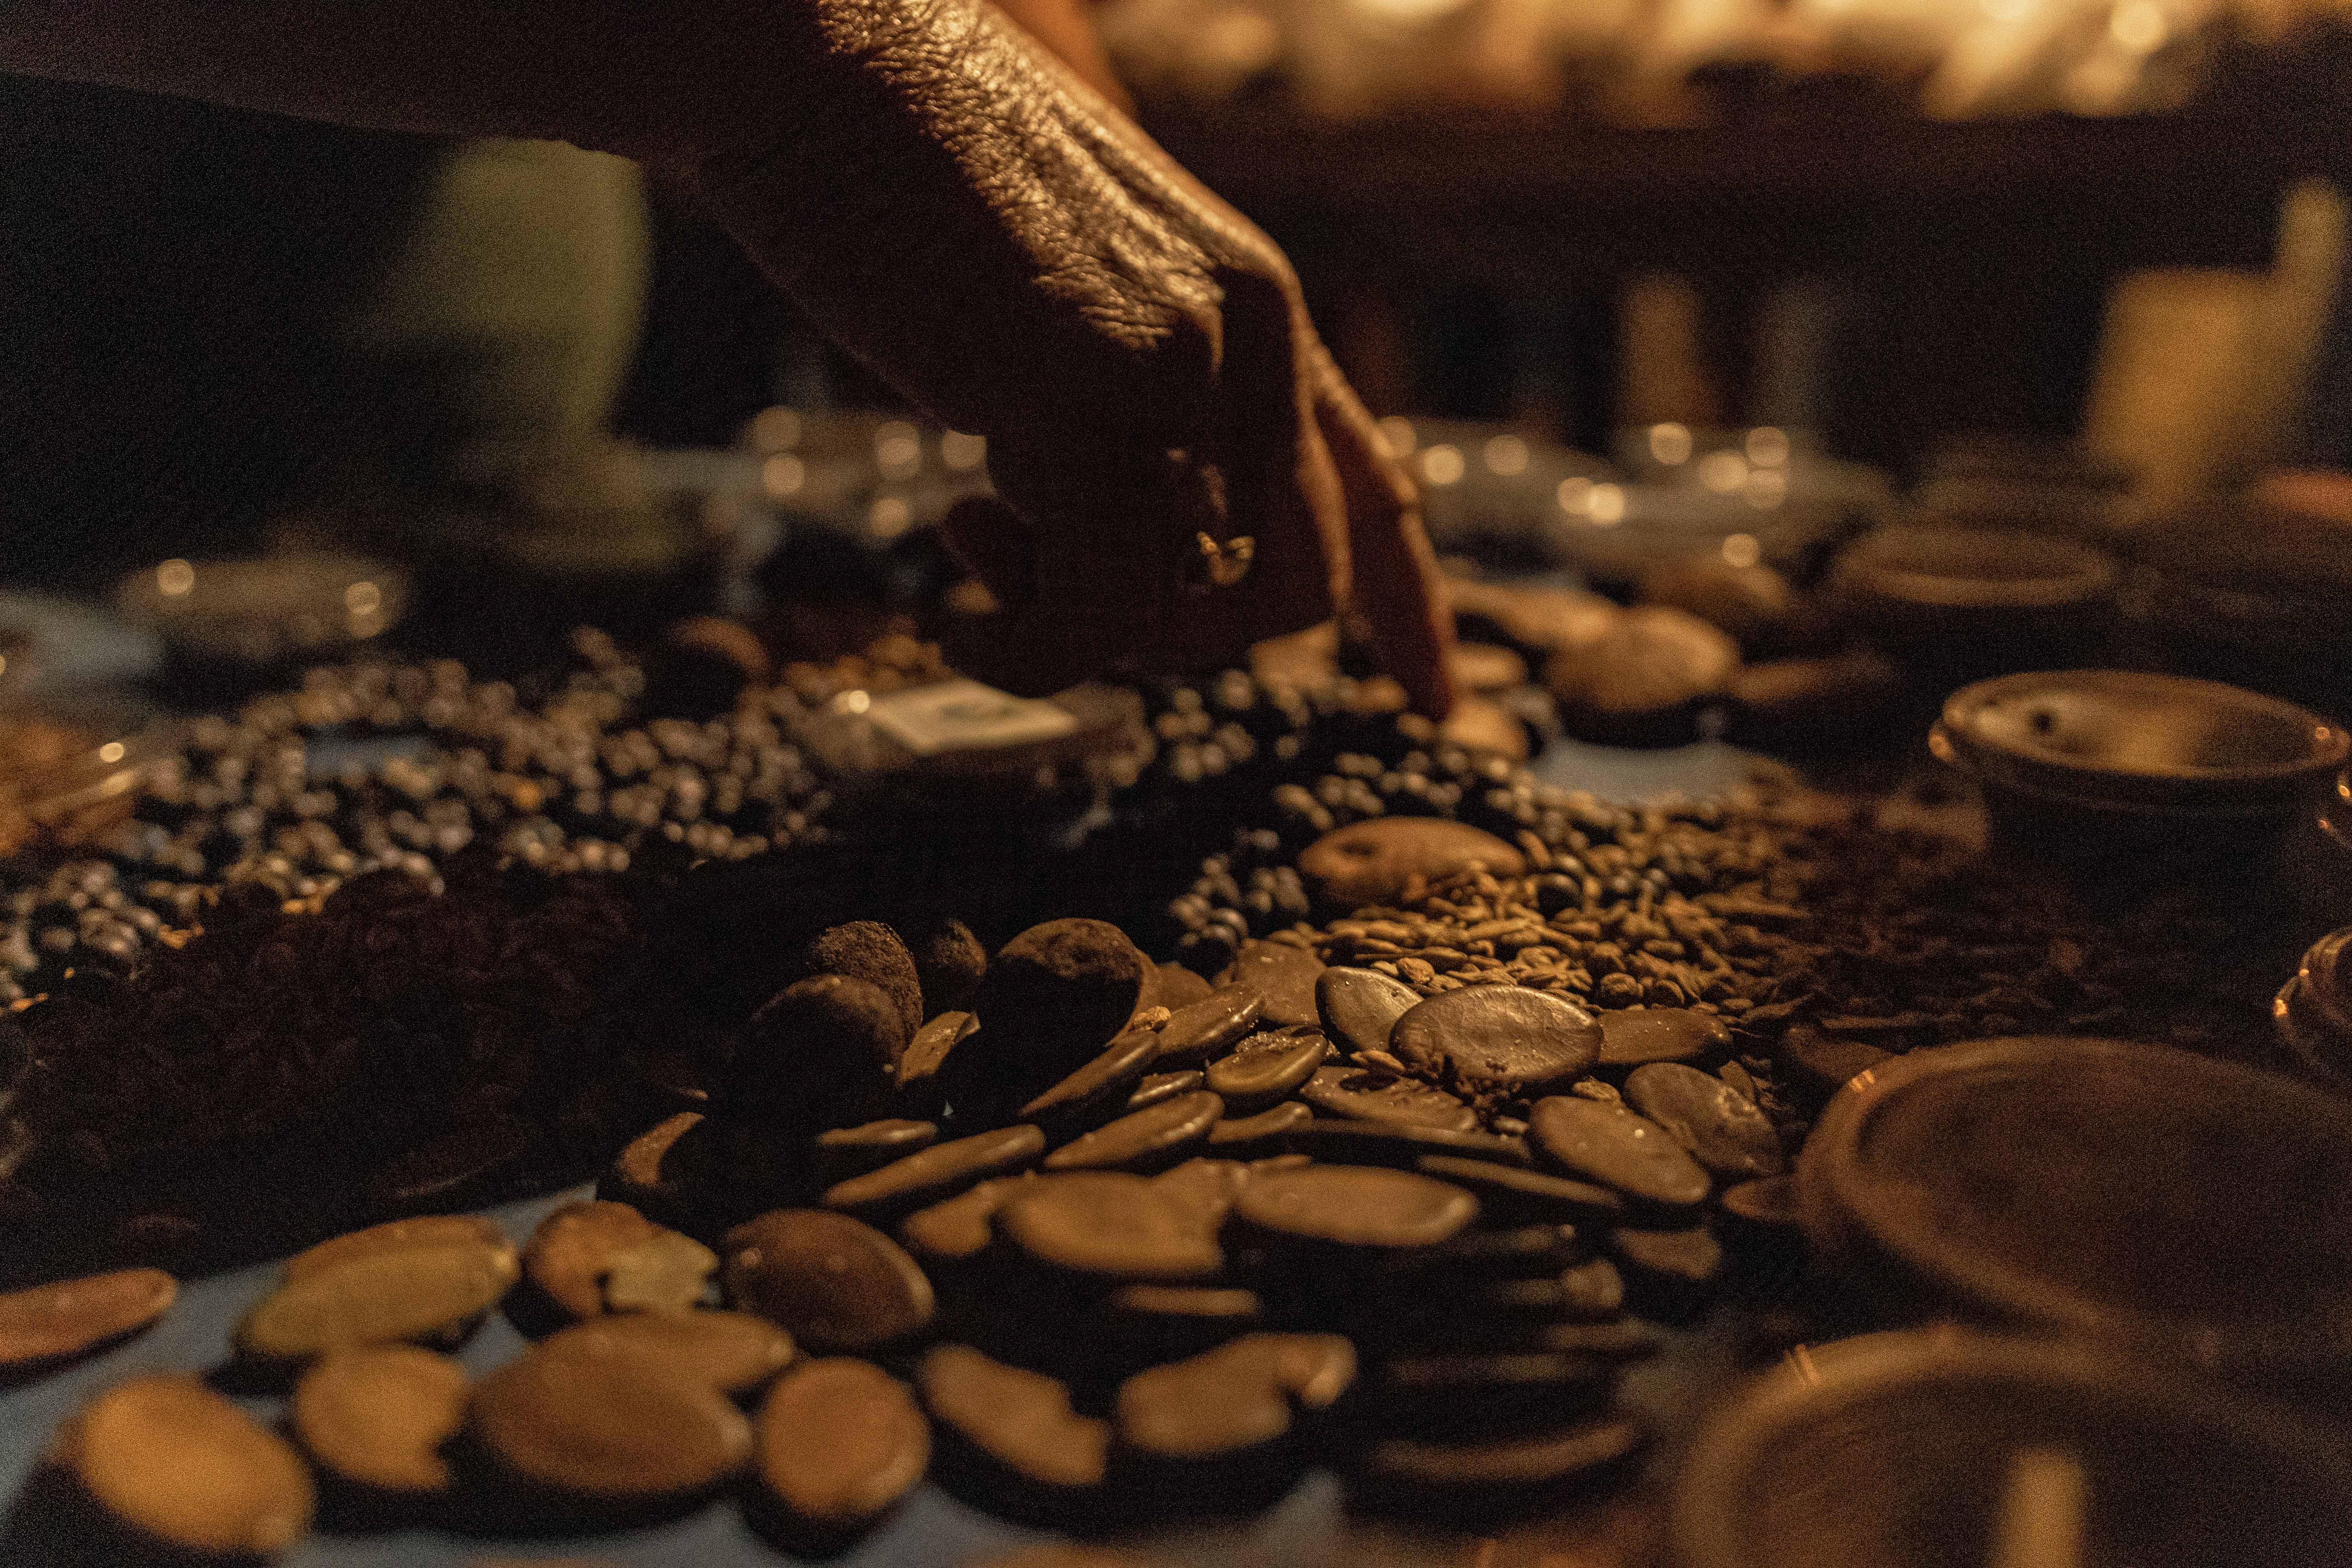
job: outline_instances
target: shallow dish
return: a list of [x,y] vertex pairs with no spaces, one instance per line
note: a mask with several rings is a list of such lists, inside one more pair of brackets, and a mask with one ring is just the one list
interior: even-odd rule
[[2107,634],[2119,567],[2107,552],[2076,541],[2011,529],[1910,522],[1884,526],[1865,534],[1840,556],[1829,577],[1830,593],[1855,624],[1906,661],[1943,671],[1993,672],[2077,658]]

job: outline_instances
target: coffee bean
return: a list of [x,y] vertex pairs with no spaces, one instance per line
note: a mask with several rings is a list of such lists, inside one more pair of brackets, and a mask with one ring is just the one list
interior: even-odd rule
[[370,1492],[414,1498],[445,1493],[451,1486],[450,1467],[439,1450],[466,1423],[467,1373],[457,1361],[411,1345],[377,1345],[339,1351],[320,1359],[297,1382],[289,1406],[289,1426],[301,1447],[321,1471],[350,1486]]
[[1158,1037],[1149,1030],[1134,1029],[1116,1037],[1100,1055],[1023,1106],[1017,1114],[1021,1121],[1036,1123],[1051,1133],[1070,1131],[1115,1115],[1157,1057]]
[[917,972],[921,995],[928,1010],[934,1015],[965,1007],[981,983],[987,967],[986,951],[961,921],[949,918],[917,931],[906,942]]
[[910,1208],[937,1201],[975,1182],[1022,1168],[1036,1161],[1045,1149],[1045,1135],[1035,1126],[1019,1125],[955,1140],[907,1157],[873,1173],[834,1185],[822,1195],[827,1207],[847,1210],[882,1212],[896,1208]]
[[796,960],[800,975],[835,974],[861,980],[877,988],[895,1003],[903,1023],[904,1034],[910,1038],[925,1019],[925,998],[912,955],[894,930],[879,921],[857,921],[828,928],[811,940]]
[[1345,913],[1368,905],[1398,903],[1411,878],[1432,882],[1477,862],[1497,877],[1516,877],[1526,871],[1524,858],[1511,844],[1467,825],[1432,817],[1380,816],[1328,832],[1299,855],[1297,865],[1302,879],[1323,904]]
[[1289,1141],[1314,1122],[1313,1113],[1306,1105],[1290,1100],[1255,1115],[1217,1121],[1209,1129],[1206,1142],[1212,1152],[1240,1158],[1286,1151]]
[[624,1204],[595,1201],[567,1204],[551,1212],[535,1230],[521,1256],[522,1274],[550,1301],[573,1321],[593,1317],[608,1310],[604,1295],[605,1280],[621,1258],[671,1234]]
[[1217,977],[1220,987],[1241,985],[1255,991],[1261,998],[1260,1024],[1276,1028],[1318,1023],[1314,990],[1324,964],[1309,951],[1287,943],[1255,941],[1244,943],[1231,964]]
[[700,1305],[718,1265],[717,1256],[697,1240],[676,1231],[667,1229],[612,1255],[602,1285],[603,1306],[607,1312],[684,1312]]
[[814,1130],[864,1122],[886,1114],[910,1034],[897,999],[866,981],[838,974],[823,974],[794,983],[754,1014],[719,1090],[719,1102],[735,1113]]
[[[692,1201],[688,1172],[693,1151],[690,1143],[706,1119],[701,1112],[680,1111],[639,1135],[621,1151],[600,1185],[599,1195],[632,1207],[656,1223],[670,1224],[683,1219]],[[684,1152],[678,1148],[682,1142],[688,1144]]]
[[1621,1107],[1578,1098],[1553,1096],[1537,1102],[1530,1118],[1530,1142],[1570,1174],[1589,1178],[1642,1201],[1667,1206],[1690,1206],[1705,1201],[1712,1185],[1708,1175],[1659,1125]]
[[1132,1090],[1124,1104],[1124,1111],[1132,1113],[1202,1089],[1205,1083],[1205,1074],[1199,1069],[1189,1068],[1147,1075]]
[[480,1379],[468,1402],[469,1428],[483,1451],[511,1479],[565,1504],[605,1515],[634,1517],[704,1496],[728,1482],[749,1460],[753,1442],[750,1425],[730,1399],[707,1384],[677,1377],[657,1359],[551,1341]]
[[1213,1222],[1204,1225],[1199,1208],[1147,1178],[1116,1172],[1084,1172],[1042,1177],[1009,1201],[995,1217],[999,1234],[1031,1259],[1068,1272],[1133,1281],[1180,1282],[1211,1278],[1222,1269],[1223,1260]]
[[795,1348],[790,1334],[767,1320],[745,1312],[701,1310],[686,1311],[608,1315],[572,1326],[540,1342],[550,1349],[592,1355],[625,1356],[659,1367],[672,1377],[706,1385],[736,1399],[761,1390],[793,1360]]
[[1329,1043],[1320,1034],[1281,1031],[1257,1034],[1243,1041],[1228,1055],[1208,1064],[1205,1084],[1234,1114],[1246,1115],[1273,1105],[1302,1087],[1331,1052]]
[[1414,1163],[1419,1173],[1457,1184],[1478,1197],[1482,1213],[1491,1220],[1506,1223],[1528,1222],[1572,1223],[1582,1221],[1612,1222],[1624,1215],[1625,1203],[1618,1194],[1603,1186],[1488,1162],[1447,1155],[1425,1155]]
[[1419,1508],[1437,1497],[1453,1498],[1481,1508],[1529,1492],[1546,1492],[1601,1472],[1639,1450],[1647,1436],[1638,1419],[1613,1413],[1564,1430],[1454,1442],[1393,1437],[1372,1446],[1361,1460],[1361,1474],[1367,1497],[1386,1494],[1391,1504]]
[[1540,1092],[1566,1085],[1589,1070],[1600,1056],[1601,1027],[1586,1009],[1549,994],[1508,985],[1475,985],[1443,994],[1418,1004],[1396,1021],[1388,1048],[1409,1067],[1474,1094]]
[[144,1539],[176,1553],[266,1559],[287,1550],[309,1530],[316,1500],[310,1478],[297,1452],[194,1376],[151,1372],[131,1377],[102,1392],[59,1427],[47,1458],[106,1513]]
[[1301,1091],[1302,1098],[1317,1109],[1343,1119],[1426,1127],[1463,1133],[1475,1132],[1479,1124],[1475,1114],[1456,1098],[1412,1079],[1397,1079],[1345,1068],[1319,1068]]
[[1296,1130],[1294,1141],[1315,1156],[1337,1163],[1377,1164],[1410,1168],[1425,1154],[1450,1155],[1525,1167],[1533,1162],[1525,1140],[1392,1122],[1372,1122],[1340,1120],[1317,1120]]
[[1105,1479],[1112,1429],[1108,1422],[1075,1412],[1067,1385],[1044,1374],[1002,1363],[966,1345],[941,1345],[928,1352],[918,1368],[918,1384],[929,1412],[944,1431],[1016,1481],[1051,1492],[1066,1493],[1098,1488]]
[[1628,1105],[1664,1129],[1713,1174],[1727,1182],[1780,1174],[1787,1166],[1778,1136],[1759,1109],[1727,1083],[1684,1065],[1660,1062],[1637,1068],[1626,1080],[1624,1094]]
[[1159,1032],[1158,1065],[1163,1068],[1198,1066],[1223,1054],[1255,1029],[1263,1008],[1263,997],[1255,989],[1245,986],[1227,986],[1203,1000],[1178,1010]]
[[1681,1008],[1633,1007],[1612,1011],[1601,1015],[1601,1047],[1598,1065],[1601,1070],[1628,1069],[1651,1062],[1694,1062],[1727,1054],[1732,1045],[1729,1032],[1720,1019]]
[[905,1119],[887,1119],[853,1127],[837,1129],[819,1134],[814,1141],[814,1170],[820,1181],[835,1183],[866,1173],[933,1145],[940,1131],[934,1122]]
[[965,1261],[982,1254],[994,1239],[993,1215],[1023,1185],[1035,1179],[1026,1175],[982,1182],[961,1194],[910,1214],[898,1226],[898,1237],[912,1252],[927,1259],[947,1262]]
[[1354,1346],[1338,1335],[1252,1333],[1194,1357],[1137,1373],[1119,1386],[1115,1402],[1117,1438],[1126,1450],[1154,1460],[1194,1463],[1244,1454],[1275,1443],[1291,1431],[1294,1412],[1327,1409],[1349,1389],[1357,1373]]
[[1353,1052],[1386,1049],[1396,1020],[1423,999],[1418,992],[1386,974],[1366,969],[1335,966],[1327,969],[1317,978],[1318,1014],[1328,1035],[1342,1048]]
[[950,1100],[960,1089],[985,1090],[999,1084],[1015,1105],[1082,1067],[1123,1029],[1139,1006],[1150,963],[1118,928],[1099,921],[1076,919],[1047,921],[1014,936],[994,957],[971,1007],[982,1022],[981,1054],[967,1068],[961,1055],[950,1057]]
[[866,1351],[909,1338],[928,1326],[936,1309],[932,1286],[918,1264],[888,1237],[858,1220],[823,1209],[774,1210],[733,1228],[722,1241],[727,1291],[739,1307],[781,1324],[800,1344],[821,1353]]
[[503,1258],[510,1268],[516,1262],[515,1249],[502,1229],[495,1222],[478,1216],[434,1215],[398,1219],[329,1238],[294,1255],[282,1266],[281,1278],[289,1282],[320,1268],[370,1253],[398,1250],[418,1246],[446,1245],[480,1247]]
[[1320,1165],[1253,1177],[1235,1205],[1236,1217],[1273,1237],[1355,1248],[1398,1249],[1433,1246],[1468,1226],[1478,1212],[1477,1200],[1459,1187],[1420,1175],[1372,1166]]
[[240,1353],[263,1365],[306,1362],[329,1352],[352,1346],[407,1342],[448,1345],[461,1342],[517,1280],[512,1253],[480,1245],[430,1244],[352,1254],[312,1268],[284,1282],[247,1311],[234,1333]]
[[848,1357],[811,1361],[774,1384],[762,1404],[754,1426],[754,1473],[766,1496],[787,1517],[795,1543],[835,1547],[865,1532],[899,1502],[921,1479],[930,1458],[930,1427],[910,1390],[874,1364]]
[[1149,984],[1149,1002],[1175,1013],[1209,998],[1214,990],[1206,980],[1181,963],[1164,963],[1155,965],[1155,973]]
[[1055,1172],[1118,1167],[1140,1168],[1171,1162],[1194,1144],[1211,1136],[1223,1111],[1223,1101],[1213,1092],[1194,1091],[1130,1113],[1079,1137],[1046,1156],[1045,1169]]
[[177,1284],[171,1275],[153,1268],[135,1268],[57,1282],[0,1295],[0,1373],[19,1373],[78,1355],[146,1328],[167,1312],[176,1299]]

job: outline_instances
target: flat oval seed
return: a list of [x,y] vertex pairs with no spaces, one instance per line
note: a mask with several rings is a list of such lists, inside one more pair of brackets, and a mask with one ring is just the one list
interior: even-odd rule
[[821,1352],[866,1350],[908,1337],[929,1325],[936,1307],[932,1286],[916,1261],[887,1236],[852,1217],[822,1210],[776,1210],[738,1226],[723,1239],[726,1286],[737,1305],[782,1324],[803,1344]]
[[761,1389],[791,1363],[795,1351],[792,1336],[774,1323],[748,1313],[719,1310],[673,1313],[608,1315],[564,1329],[541,1342],[544,1347],[592,1355],[623,1355],[659,1368],[670,1376],[709,1386],[737,1399]]
[[1264,1000],[1254,987],[1238,985],[1225,987],[1204,1000],[1178,1009],[1159,1032],[1158,1065],[1165,1068],[1199,1066],[1222,1054],[1255,1029]]
[[1718,1178],[1731,1182],[1780,1175],[1788,1165],[1778,1137],[1769,1121],[1749,1098],[1722,1079],[1679,1063],[1657,1062],[1635,1068],[1626,1080],[1622,1095],[1628,1106],[1660,1125],[1703,1166]]
[[474,1215],[421,1215],[395,1220],[331,1237],[291,1257],[283,1266],[280,1278],[289,1282],[323,1267],[363,1254],[395,1250],[419,1245],[457,1246],[472,1245],[513,1257],[516,1249],[497,1223]]
[[711,1250],[682,1233],[667,1229],[612,1257],[603,1285],[603,1305],[609,1313],[685,1312],[699,1306],[719,1260]]
[[1477,1132],[1457,1132],[1444,1129],[1405,1124],[1324,1119],[1300,1128],[1294,1140],[1302,1150],[1335,1163],[1384,1164],[1409,1168],[1427,1155],[1452,1155],[1522,1167],[1531,1166],[1532,1157],[1524,1140]]
[[251,1309],[236,1330],[236,1343],[242,1353],[264,1363],[300,1362],[349,1346],[409,1342],[454,1342],[506,1294],[516,1279],[512,1258],[480,1247],[428,1245],[352,1256],[289,1279]]
[[873,1171],[934,1145],[939,1130],[933,1121],[891,1119],[823,1132],[814,1141],[814,1167],[828,1183],[846,1180]]
[[81,1353],[148,1326],[163,1315],[176,1300],[177,1285],[173,1276],[154,1268],[133,1268],[48,1284],[0,1295],[0,1371],[20,1371]]
[[1040,1178],[999,1212],[996,1226],[1008,1241],[1036,1261],[1077,1273],[1136,1281],[1181,1282],[1212,1277],[1223,1266],[1213,1220],[1207,1220],[1198,1205],[1142,1177],[1114,1172],[1084,1172]]
[[1150,1074],[1135,1086],[1124,1104],[1124,1111],[1132,1113],[1184,1095],[1201,1090],[1205,1083],[1205,1074],[1199,1069],[1186,1068]]
[[1591,1069],[1600,1055],[1602,1029],[1587,1009],[1549,994],[1512,985],[1473,985],[1433,996],[1397,1019],[1387,1047],[1408,1067],[1474,1094],[1542,1092],[1565,1086]]
[[1131,1113],[1081,1136],[1048,1155],[1043,1164],[1050,1172],[1150,1164],[1170,1159],[1209,1135],[1223,1112],[1223,1102],[1216,1094],[1198,1090]]
[[320,1468],[345,1482],[377,1492],[420,1496],[446,1492],[451,1481],[450,1467],[439,1450],[465,1424],[468,1376],[460,1363],[413,1345],[386,1345],[340,1351],[320,1360],[298,1382],[289,1405],[290,1426],[302,1447]]
[[861,1534],[919,1483],[928,1467],[930,1450],[929,1425],[908,1387],[871,1363],[847,1357],[813,1361],[779,1381],[767,1395],[755,1422],[755,1474],[771,1497],[803,1531],[828,1542]]
[[1489,1218],[1573,1223],[1585,1220],[1612,1222],[1622,1216],[1626,1206],[1623,1198],[1612,1189],[1567,1178],[1452,1156],[1425,1156],[1415,1164],[1420,1173],[1455,1184],[1476,1195]]
[[978,1134],[929,1148],[869,1173],[835,1185],[824,1194],[823,1201],[829,1209],[875,1210],[918,1206],[947,1196],[982,1179],[1009,1173],[1034,1162],[1045,1151],[1045,1134],[1035,1126],[1024,1124]]
[[1598,1065],[1601,1069],[1630,1069],[1650,1062],[1690,1062],[1729,1054],[1733,1043],[1728,1028],[1720,1018],[1683,1008],[1633,1007],[1606,1011],[1600,1016],[1603,1041]]
[[1255,1115],[1219,1120],[1208,1130],[1207,1145],[1212,1152],[1245,1155],[1285,1144],[1289,1138],[1307,1128],[1314,1120],[1309,1107],[1292,1100],[1276,1105]]
[[1148,982],[1145,1004],[1167,1007],[1172,1013],[1209,998],[1213,993],[1209,982],[1181,963],[1164,963],[1155,965],[1155,973]]
[[1579,1098],[1554,1096],[1537,1102],[1530,1117],[1529,1138],[1545,1155],[1572,1174],[1587,1177],[1640,1200],[1681,1208],[1704,1202],[1713,1185],[1707,1174],[1662,1128],[1622,1107]]
[[706,1120],[700,1111],[679,1111],[636,1137],[616,1156],[598,1194],[635,1208],[649,1218],[663,1222],[681,1216],[689,1199],[681,1143],[688,1146],[709,1134],[697,1132]]
[[942,1345],[927,1353],[918,1370],[918,1383],[931,1415],[971,1447],[1026,1482],[1066,1491],[1098,1487],[1106,1477],[1111,1424],[1074,1411],[1067,1385],[1045,1374],[999,1363],[967,1345]]
[[1262,1230],[1297,1239],[1341,1246],[1394,1249],[1431,1246],[1444,1241],[1468,1226],[1478,1214],[1477,1200],[1461,1188],[1421,1175],[1369,1166],[1318,1165],[1255,1176],[1235,1204],[1236,1215]]
[[1399,1438],[1378,1443],[1368,1452],[1363,1465],[1368,1478],[1377,1483],[1430,1492],[1460,1494],[1479,1499],[1559,1486],[1623,1458],[1642,1447],[1646,1433],[1635,1418],[1612,1415],[1561,1431],[1453,1443]]
[[1260,1019],[1272,1027],[1317,1024],[1315,984],[1324,966],[1310,951],[1283,942],[1252,940],[1244,942],[1234,960],[1218,977],[1220,986],[1246,985],[1258,992],[1262,1000]]
[[1324,1067],[1316,1071],[1300,1093],[1310,1106],[1335,1117],[1402,1125],[1432,1127],[1454,1132],[1472,1133],[1479,1128],[1476,1115],[1456,1097],[1414,1079],[1394,1078],[1346,1067]]
[[1303,1086],[1331,1052],[1329,1042],[1318,1034],[1261,1034],[1245,1040],[1230,1054],[1210,1064],[1206,1070],[1207,1089],[1223,1098],[1228,1109],[1244,1115],[1276,1103]]
[[898,1237],[912,1252],[923,1258],[955,1262],[974,1258],[985,1250],[994,1239],[993,1216],[1031,1175],[986,1181],[955,1196],[916,1211],[898,1223]]
[[469,1400],[470,1426],[485,1450],[516,1478],[567,1500],[611,1507],[643,1505],[695,1496],[718,1488],[740,1470],[751,1455],[751,1433],[744,1415],[724,1395],[706,1384],[677,1378],[656,1361],[626,1354],[599,1354],[541,1344],[481,1380]]
[[1345,966],[1328,967],[1317,979],[1316,997],[1322,1024],[1331,1038],[1348,1051],[1386,1050],[1396,1021],[1423,1000],[1420,993],[1400,981],[1376,971]]
[[274,1557],[307,1532],[316,1500],[310,1474],[291,1447],[261,1427],[234,1404],[186,1373],[149,1373],[129,1379],[101,1394],[61,1426],[48,1457],[107,1512],[139,1533],[185,1552],[252,1557]]
[[1791,1174],[1746,1181],[1726,1189],[1720,1195],[1720,1203],[1727,1214],[1751,1226],[1782,1236],[1795,1236],[1801,1228],[1802,1217],[1798,1197],[1798,1182]]
[[1019,1121],[1066,1129],[1100,1120],[1117,1110],[1156,1058],[1158,1037],[1149,1030],[1136,1029],[1115,1037],[1101,1054],[1024,1105],[1017,1114]]
[[664,1235],[666,1230],[626,1205],[606,1201],[583,1201],[565,1205],[550,1213],[536,1228],[524,1249],[521,1261],[524,1276],[572,1320],[585,1320],[606,1311],[603,1283],[617,1258]]

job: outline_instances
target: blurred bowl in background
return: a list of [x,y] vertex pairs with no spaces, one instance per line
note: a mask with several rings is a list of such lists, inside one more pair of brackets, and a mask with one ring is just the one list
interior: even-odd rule
[[50,692],[32,702],[0,709],[0,855],[11,855],[40,842],[85,845],[129,816],[145,773],[174,750],[173,731],[144,705],[112,692]]
[[258,673],[336,657],[375,639],[402,620],[409,605],[409,577],[396,566],[358,556],[306,551],[248,558],[195,562],[173,559],[121,578],[113,598],[124,618],[156,634],[181,675],[193,671]]
[[1828,577],[1827,594],[1849,621],[1899,660],[1948,687],[1965,679],[2011,670],[2085,663],[2107,637],[2119,571],[2107,552],[2077,542],[2012,530],[1907,522],[1881,526],[1862,536],[1839,555]]

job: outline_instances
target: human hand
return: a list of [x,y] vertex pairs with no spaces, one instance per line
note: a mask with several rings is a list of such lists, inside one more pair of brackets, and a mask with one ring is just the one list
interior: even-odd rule
[[888,0],[816,0],[805,8],[792,95],[699,162],[696,175],[715,213],[824,326],[936,417],[986,437],[1000,500],[967,503],[950,519],[950,536],[1003,609],[962,654],[975,672],[1027,689],[1049,689],[1103,668],[1195,669],[1236,658],[1248,643],[1353,608],[1418,706],[1441,715],[1452,699],[1444,656],[1452,639],[1412,489],[1314,331],[1290,265],[1267,237],[1183,172],[1142,133],[984,6],[956,0],[914,8]]

